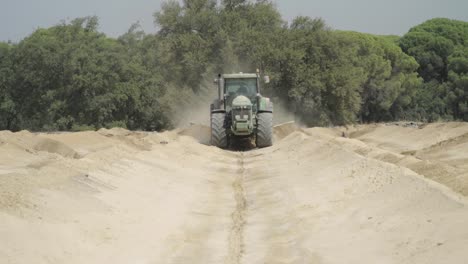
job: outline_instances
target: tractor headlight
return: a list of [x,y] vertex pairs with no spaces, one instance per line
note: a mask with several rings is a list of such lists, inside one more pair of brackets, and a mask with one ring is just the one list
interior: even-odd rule
[[235,117],[236,121],[244,121],[249,119],[249,115],[236,115]]
[[236,121],[247,121],[250,119],[251,113],[251,106],[234,106],[232,111],[233,111],[232,113],[235,120]]

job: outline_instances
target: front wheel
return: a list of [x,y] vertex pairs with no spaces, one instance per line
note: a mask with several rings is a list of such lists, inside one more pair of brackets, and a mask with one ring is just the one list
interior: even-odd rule
[[271,113],[259,113],[257,116],[257,128],[256,141],[256,145],[258,148],[262,148],[269,147],[273,145],[273,114]]
[[211,145],[221,148],[227,148],[228,144],[228,139],[227,132],[225,126],[225,120],[226,114],[224,113],[215,113],[211,114]]

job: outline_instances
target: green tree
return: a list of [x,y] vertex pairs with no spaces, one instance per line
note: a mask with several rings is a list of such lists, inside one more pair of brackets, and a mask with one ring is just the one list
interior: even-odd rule
[[449,90],[448,101],[456,118],[459,118],[465,121],[468,121],[468,47],[459,46],[455,52],[448,58],[448,76]]
[[[83,127],[92,127],[96,128],[112,126],[116,124],[130,128],[159,129],[167,126],[163,115],[155,116],[154,111],[160,111],[157,98],[154,94],[161,92],[138,58],[131,56],[125,46],[116,40],[108,38],[96,31],[98,21],[93,17],[73,20],[70,24],[63,24],[47,29],[42,29],[37,31],[20,43],[14,53],[16,85],[22,89],[15,89],[13,95],[15,102],[21,102],[18,110],[22,117],[20,127],[35,130],[68,130]],[[153,111],[148,111],[148,104],[152,107]]]
[[[439,118],[448,119],[452,118],[457,119],[468,120],[466,114],[467,99],[466,96],[466,58],[468,54],[466,50],[468,43],[468,22],[439,18],[429,20],[413,28],[404,36],[400,39],[400,45],[405,52],[415,58],[420,66],[418,70],[419,74],[424,78],[425,84],[421,86],[421,90],[414,96],[414,102],[411,106],[412,110],[417,109],[417,115],[428,120],[434,120]],[[428,97],[433,97],[433,102],[427,101]]]
[[262,93],[284,102],[306,125],[344,125],[356,122],[378,122],[402,119],[413,119],[429,121],[459,119],[468,120],[468,27],[466,22],[444,19],[433,19],[413,28],[404,36],[378,36],[354,32],[333,30],[321,18],[298,17],[287,24],[271,1],[224,0],[219,3],[214,0],[170,0],[162,4],[162,9],[153,15],[160,32],[146,35],[138,24],[133,24],[126,33],[114,40],[98,32],[98,17],[80,18],[45,29],[38,29],[18,44],[0,43],[0,129],[67,130],[96,129],[102,127],[122,126],[131,129],[158,130],[172,128],[174,114],[192,104],[200,94],[207,94],[207,79],[220,72],[253,71],[259,69],[271,76],[272,83],[263,85]]
[[11,96],[11,92],[13,89],[14,82],[13,69],[12,52],[14,48],[11,44],[5,43],[0,42],[0,131],[5,129],[10,130],[15,128],[17,115],[16,110],[16,105]]

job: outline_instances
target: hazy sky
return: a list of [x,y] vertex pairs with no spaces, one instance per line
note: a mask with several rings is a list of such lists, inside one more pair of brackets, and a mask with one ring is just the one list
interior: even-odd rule
[[[285,20],[290,20],[299,15],[314,17],[322,17],[331,26],[336,29],[351,30],[379,34],[391,34],[402,35],[412,27],[428,19],[436,17],[445,17],[468,21],[468,0],[294,0],[274,0]],[[117,36],[125,32],[133,22],[139,21],[146,32],[155,32],[152,14],[160,8],[161,0],[32,0],[0,0],[0,41],[12,40],[16,42],[27,36],[39,27],[48,27],[56,24],[61,21],[91,15],[97,15],[100,19],[100,30],[111,36]]]

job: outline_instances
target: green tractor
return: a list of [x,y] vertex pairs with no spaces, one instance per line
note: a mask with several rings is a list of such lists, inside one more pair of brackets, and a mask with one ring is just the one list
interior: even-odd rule
[[[269,98],[261,96],[260,91],[260,73],[248,74],[244,73],[219,75],[215,82],[218,87],[218,96],[211,105],[211,145],[221,148],[228,148],[235,139],[255,139],[255,143],[258,148],[262,148],[272,146],[273,142],[273,105]],[[264,76],[264,82],[269,84],[269,76]]]

